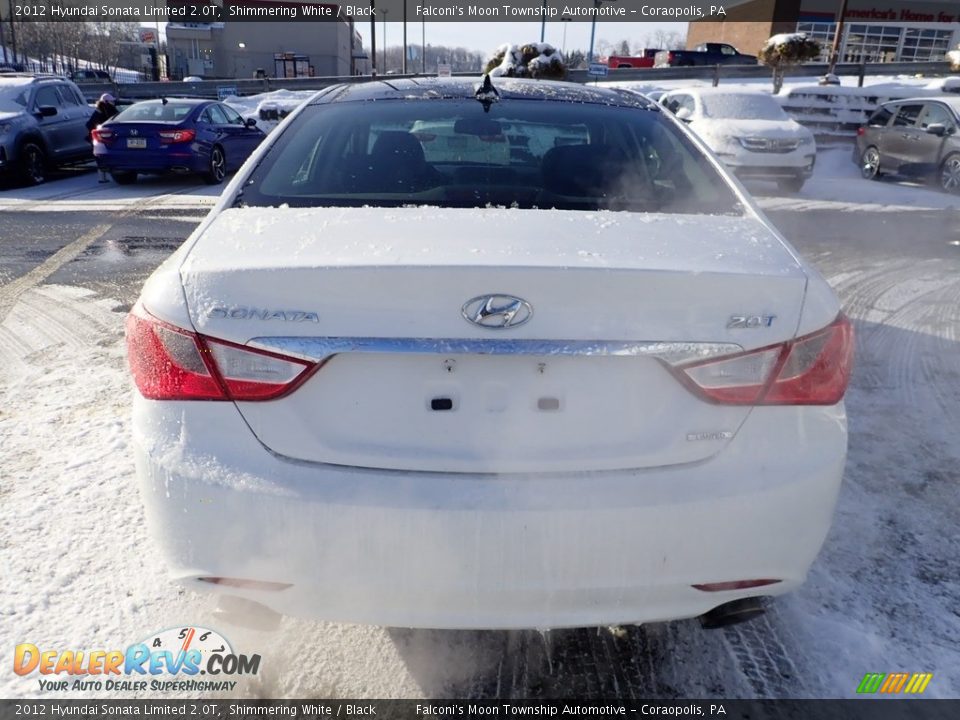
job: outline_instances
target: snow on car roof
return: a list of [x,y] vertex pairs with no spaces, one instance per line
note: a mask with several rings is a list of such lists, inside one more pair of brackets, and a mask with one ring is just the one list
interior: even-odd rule
[[757,89],[742,88],[728,89],[721,87],[691,87],[672,90],[669,91],[670,94],[679,93],[698,95],[702,97],[711,96],[763,96],[772,97],[769,91]]
[[[483,77],[479,77],[385,79],[379,81],[342,86],[338,91],[327,92],[323,91],[315,97],[312,103],[398,99],[416,100],[444,98],[457,99],[473,99]],[[542,80],[497,77],[492,79],[501,100],[524,99],[600,104],[650,109],[657,109],[656,105],[642,96],[615,88],[588,86],[572,83]]]
[[35,76],[15,75],[0,75],[0,86],[9,87],[23,86],[31,84],[36,77]]

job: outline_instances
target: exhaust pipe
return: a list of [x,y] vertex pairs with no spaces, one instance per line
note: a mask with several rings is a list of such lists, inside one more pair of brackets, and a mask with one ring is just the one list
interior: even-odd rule
[[706,629],[716,629],[748,621],[762,615],[765,611],[761,597],[748,597],[728,602],[716,607],[699,617],[702,627]]

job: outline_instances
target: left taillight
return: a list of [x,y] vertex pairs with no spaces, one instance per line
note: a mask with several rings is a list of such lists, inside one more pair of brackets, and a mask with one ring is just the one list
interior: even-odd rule
[[91,131],[91,135],[94,141],[100,142],[106,144],[112,142],[115,137],[114,131],[106,128],[96,128]]
[[833,405],[841,400],[848,385],[852,367],[854,343],[852,324],[842,312],[833,323],[818,331],[788,342],[735,355],[697,362],[673,368],[678,377],[697,395],[713,403],[736,405]]
[[150,315],[138,304],[127,317],[126,334],[129,365],[137,388],[145,398],[161,400],[226,400],[249,401],[275,399],[293,390],[316,368],[316,364],[203,336],[164,322]]

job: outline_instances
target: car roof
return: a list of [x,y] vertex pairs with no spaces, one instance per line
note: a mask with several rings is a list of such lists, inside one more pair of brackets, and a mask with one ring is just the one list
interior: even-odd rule
[[167,103],[174,102],[182,104],[195,105],[206,103],[214,103],[218,102],[217,100],[200,98],[167,97],[160,99],[149,99],[136,102],[135,105],[146,104],[155,104],[164,102],[165,99]]
[[30,73],[5,73],[0,76],[0,86],[24,86],[41,81],[65,81],[68,79],[54,75]]
[[753,97],[758,96],[773,97],[768,91],[748,89],[744,88],[731,89],[720,87],[688,87],[668,90],[667,94],[675,94],[680,93],[698,95],[702,97],[717,96],[748,96]]
[[893,100],[883,103],[884,106],[892,105],[924,103],[933,101],[941,103],[950,107],[956,113],[960,116],[960,97],[932,96],[920,96],[922,97],[906,98]]
[[[473,99],[482,79],[481,77],[424,77],[420,78],[401,78],[344,85],[319,93],[309,104],[324,104],[332,102],[353,102],[395,99],[404,100],[459,99]],[[622,89],[590,86],[567,82],[499,77],[492,77],[491,81],[501,100],[517,99],[597,104],[658,110],[657,106],[645,97]]]

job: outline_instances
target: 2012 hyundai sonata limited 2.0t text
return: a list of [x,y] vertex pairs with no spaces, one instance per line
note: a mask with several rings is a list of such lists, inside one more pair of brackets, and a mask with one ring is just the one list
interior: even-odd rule
[[688,617],[744,618],[754,598],[781,594],[801,584],[830,527],[845,460],[847,424],[842,400],[851,368],[852,330],[828,284],[778,234],[700,140],[655,103],[630,92],[549,82],[497,79],[492,85],[445,78],[366,83],[326,89],[292,113],[248,160],[194,235],[151,276],[127,323],[129,358],[135,383],[134,428],[138,474],[152,530],[178,583],[212,590],[288,614],[338,621],[434,628],[520,628],[636,623]]

